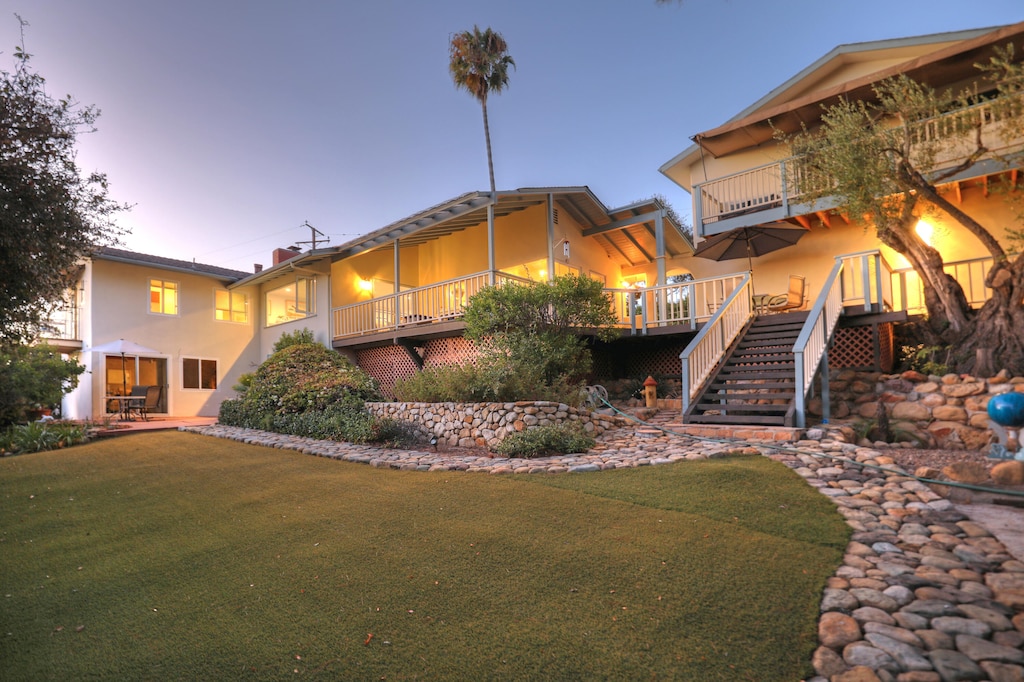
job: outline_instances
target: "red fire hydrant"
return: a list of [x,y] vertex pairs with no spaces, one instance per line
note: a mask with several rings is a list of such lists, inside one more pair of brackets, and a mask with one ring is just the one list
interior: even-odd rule
[[645,403],[647,408],[657,408],[657,390],[656,392],[657,382],[649,375],[643,384],[644,389]]

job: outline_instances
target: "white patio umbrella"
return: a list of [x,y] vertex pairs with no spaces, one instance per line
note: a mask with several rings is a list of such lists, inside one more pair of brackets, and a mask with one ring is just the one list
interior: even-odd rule
[[81,353],[92,352],[100,352],[106,354],[120,354],[122,359],[123,395],[127,395],[126,374],[124,370],[125,359],[126,355],[138,356],[143,355],[159,355],[161,352],[127,340],[121,339],[91,347],[82,349]]

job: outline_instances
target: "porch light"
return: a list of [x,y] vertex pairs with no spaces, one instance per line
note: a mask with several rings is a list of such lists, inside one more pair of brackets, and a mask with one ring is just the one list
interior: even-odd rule
[[933,246],[934,229],[932,225],[921,218],[917,223],[915,227],[915,231],[920,238],[927,244]]
[[373,286],[372,281],[368,280],[365,280],[361,278],[357,278],[357,286],[360,291],[370,293],[368,292],[372,292]]

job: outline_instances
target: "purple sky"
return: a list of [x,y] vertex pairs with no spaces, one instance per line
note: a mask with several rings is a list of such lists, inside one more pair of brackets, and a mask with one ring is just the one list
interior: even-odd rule
[[123,245],[132,250],[251,271],[254,262],[269,265],[271,250],[310,238],[305,220],[329,235],[334,246],[468,191],[488,189],[481,109],[470,95],[455,89],[446,68],[449,35],[477,24],[502,32],[517,64],[508,90],[488,102],[498,190],[532,186],[588,185],[610,209],[660,193],[687,219],[690,197],[658,172],[658,167],[690,144],[689,136],[722,123],[838,45],[1005,24],[1024,20],[1021,0],[861,0],[855,3],[820,0],[685,0],[680,4],[657,5],[654,0],[357,0],[272,2],[267,0],[10,0],[0,20],[0,63],[7,70],[19,35],[15,11],[27,21],[26,46],[53,96],[68,94],[102,109],[98,132],[81,139],[78,158],[83,170],[106,172],[114,199],[135,205],[119,222],[132,231]]

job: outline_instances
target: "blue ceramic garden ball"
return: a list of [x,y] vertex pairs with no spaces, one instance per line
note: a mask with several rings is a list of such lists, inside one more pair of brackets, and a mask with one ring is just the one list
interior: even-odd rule
[[987,410],[989,417],[998,424],[1009,427],[1017,427],[1024,426],[1024,393],[1013,392],[996,395],[989,400]]

